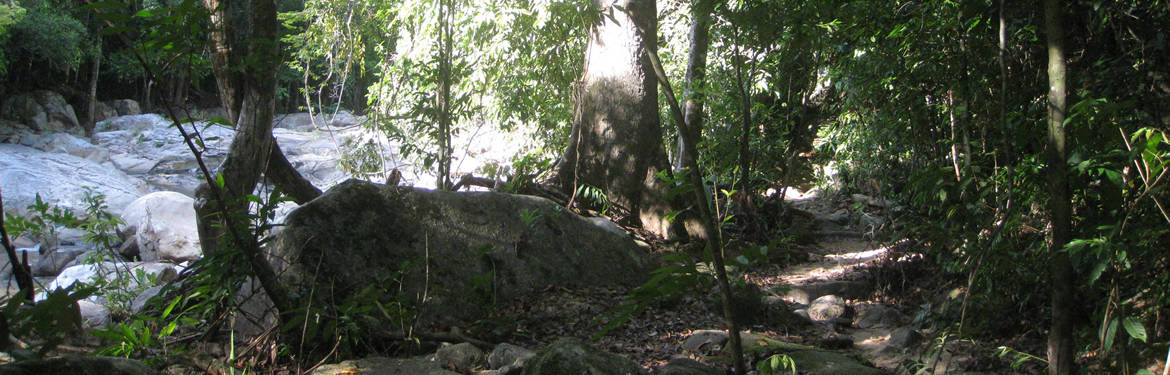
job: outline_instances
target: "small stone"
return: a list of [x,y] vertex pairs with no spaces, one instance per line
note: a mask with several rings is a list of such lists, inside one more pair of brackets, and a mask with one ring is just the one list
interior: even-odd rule
[[448,345],[440,348],[435,354],[435,359],[443,368],[457,372],[466,373],[479,366],[484,362],[484,352],[470,343],[460,343],[453,345]]
[[891,332],[888,342],[888,347],[892,348],[901,349],[909,348],[915,346],[923,340],[923,336],[915,330],[907,327],[902,327]]
[[907,321],[906,317],[895,309],[881,304],[875,304],[860,310],[854,320],[853,326],[864,329],[873,328],[884,328],[895,327]]
[[536,352],[518,346],[506,343],[501,343],[496,346],[488,356],[487,361],[490,369],[501,369],[507,366],[514,365],[521,366],[527,360],[535,356]]
[[697,330],[692,333],[683,344],[684,349],[693,353],[701,353],[702,351],[719,350],[728,339],[727,331],[713,330]]

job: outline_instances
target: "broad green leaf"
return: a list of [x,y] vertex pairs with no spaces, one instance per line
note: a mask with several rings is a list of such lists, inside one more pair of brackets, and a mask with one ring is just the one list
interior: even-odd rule
[[1103,351],[1107,352],[1110,350],[1115,338],[1118,321],[1116,317],[1108,322],[1105,328],[1103,340],[1102,342],[1103,346]]
[[1126,317],[1121,321],[1126,331],[1130,336],[1143,342],[1147,342],[1147,333],[1142,323],[1132,316],[1130,317]]

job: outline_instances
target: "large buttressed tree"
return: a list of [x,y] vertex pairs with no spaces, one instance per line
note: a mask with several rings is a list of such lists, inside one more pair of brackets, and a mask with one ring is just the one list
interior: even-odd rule
[[[299,203],[304,203],[320,194],[319,190],[300,175],[285,158],[271,134],[275,108],[276,74],[280,67],[279,35],[275,0],[203,0],[211,15],[210,39],[212,44],[212,63],[220,97],[220,101],[237,133],[230,147],[229,154],[220,168],[225,185],[225,198],[230,202],[252,193],[262,173]],[[214,223],[219,212],[208,186],[204,184],[196,192],[196,209],[202,246],[205,252],[215,251],[218,240],[223,234]]]
[[591,28],[577,101],[572,134],[554,180],[570,192],[584,184],[602,189],[613,203],[629,210],[646,230],[659,235],[668,235],[670,225],[664,218],[669,211],[664,192],[665,184],[656,178],[657,173],[669,167],[662,141],[661,123],[658,115],[657,84],[651,64],[645,57],[647,53],[655,53],[657,23],[655,2],[651,0],[619,0],[594,3],[603,15]]
[[219,168],[223,183],[222,190],[204,182],[196,191],[195,210],[201,245],[205,254],[214,253],[230,240],[240,248],[251,267],[252,272],[274,304],[282,322],[287,312],[292,311],[291,298],[277,279],[272,267],[267,262],[255,237],[241,234],[240,220],[248,214],[249,205],[245,197],[253,192],[262,174],[301,204],[320,195],[320,191],[300,175],[285,158],[272,135],[278,70],[281,65],[276,0],[203,0],[211,16],[210,36],[212,47],[212,63],[222,103],[236,132],[226,158]]

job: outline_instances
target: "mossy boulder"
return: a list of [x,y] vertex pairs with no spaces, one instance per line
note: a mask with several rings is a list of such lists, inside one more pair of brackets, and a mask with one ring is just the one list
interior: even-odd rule
[[619,355],[602,351],[578,339],[570,338],[563,338],[551,344],[539,352],[536,357],[526,362],[522,375],[568,375],[572,374],[593,375],[641,375],[646,373],[637,363]]
[[314,288],[340,301],[374,284],[405,292],[408,299],[419,300],[426,295],[422,308],[424,322],[442,321],[447,318],[479,319],[496,303],[550,287],[627,286],[642,284],[655,264],[645,251],[611,223],[583,218],[541,197],[490,192],[450,192],[400,187],[350,180],[331,188],[327,193],[291,212],[272,246],[277,259],[283,261],[285,280],[306,295]]

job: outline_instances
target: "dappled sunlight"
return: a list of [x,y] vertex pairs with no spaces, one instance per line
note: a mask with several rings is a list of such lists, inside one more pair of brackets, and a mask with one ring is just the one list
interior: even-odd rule
[[850,240],[825,242],[810,254],[814,258],[821,259],[816,262],[798,265],[787,268],[781,275],[775,276],[773,280],[768,280],[767,284],[779,285],[790,284],[800,284],[814,281],[836,279],[843,277],[858,267],[864,267],[876,262],[889,252],[889,247],[876,247],[864,241]]

